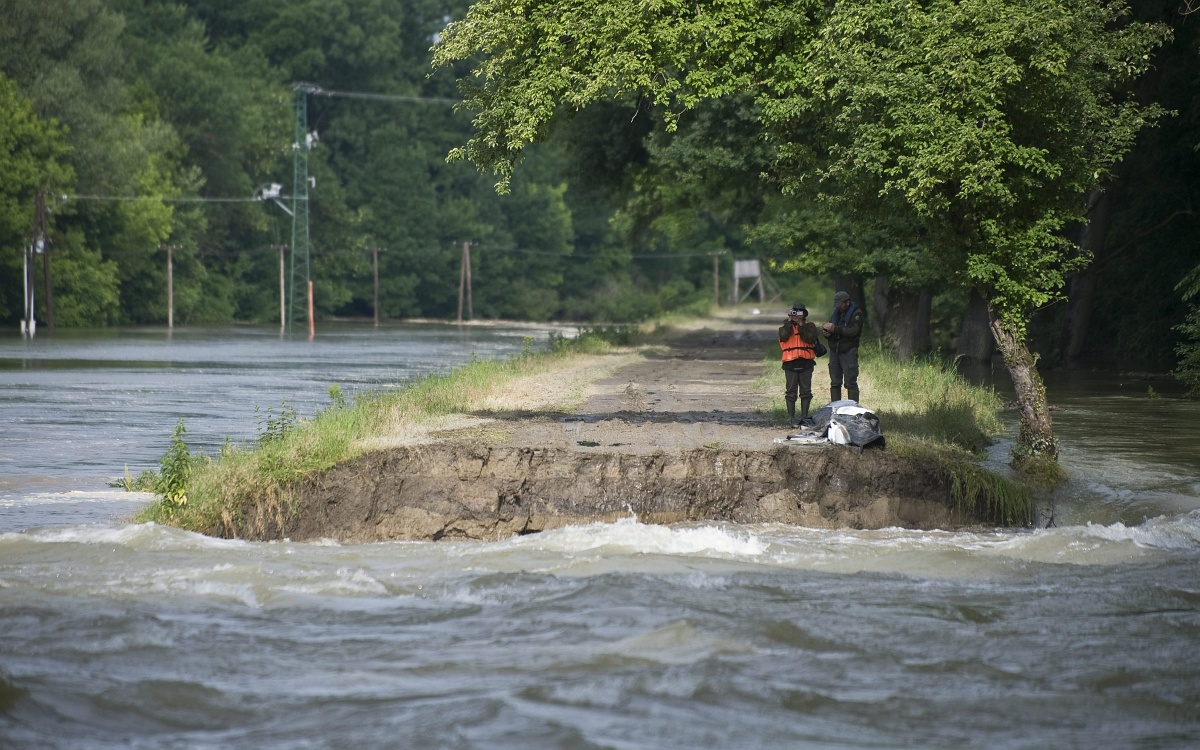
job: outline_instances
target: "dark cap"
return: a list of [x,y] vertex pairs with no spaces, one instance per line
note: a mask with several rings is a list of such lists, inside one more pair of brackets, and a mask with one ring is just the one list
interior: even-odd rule
[[798,314],[799,313],[808,314],[808,311],[806,307],[803,303],[798,302],[793,304],[792,308],[789,312],[789,316]]
[[844,291],[838,291],[834,297],[834,304],[840,304],[849,300],[850,298],[848,293]]

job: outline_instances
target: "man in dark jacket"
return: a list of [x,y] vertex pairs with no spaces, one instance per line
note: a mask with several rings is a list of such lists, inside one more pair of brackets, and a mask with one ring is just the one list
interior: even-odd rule
[[834,296],[835,308],[829,322],[823,325],[822,330],[830,342],[829,351],[830,401],[842,400],[842,384],[844,379],[848,399],[859,402],[859,388],[857,380],[859,371],[858,358],[859,339],[862,331],[865,315],[861,307],[851,301],[848,292],[838,291]]

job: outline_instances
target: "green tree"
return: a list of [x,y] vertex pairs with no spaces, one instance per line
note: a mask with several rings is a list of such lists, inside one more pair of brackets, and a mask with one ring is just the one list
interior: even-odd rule
[[67,163],[69,155],[64,129],[53,120],[47,121],[36,116],[30,101],[22,95],[13,81],[0,73],[0,174],[4,175],[0,183],[0,267],[4,281],[0,286],[0,316],[7,319],[20,319],[23,300],[22,276],[24,251],[32,228],[33,207],[36,192],[62,189],[71,183],[74,174]]
[[[120,320],[120,290],[105,286],[115,279],[119,285],[141,265],[153,263],[156,246],[172,233],[173,210],[157,197],[174,194],[177,140],[172,129],[136,105],[127,81],[128,63],[121,46],[127,18],[103,0],[14,0],[6,5],[6,22],[0,31],[0,69],[18,83],[40,117],[54,119],[65,125],[70,164],[75,174],[74,192],[88,197],[55,206],[55,226],[65,235],[68,267],[55,279],[56,299],[62,301],[64,314],[56,316],[63,325],[103,324]],[[74,277],[83,285],[77,290],[66,283]],[[93,295],[90,299],[67,299],[80,293]],[[95,315],[82,320],[76,315]]]
[[669,127],[704,100],[752,90],[762,113],[759,126],[777,145],[776,173],[786,193],[817,177],[822,195],[908,216],[927,230],[932,257],[943,277],[976,287],[990,304],[992,329],[1016,388],[1021,415],[1018,455],[1058,456],[1041,379],[1024,339],[1031,311],[1060,295],[1065,273],[1086,261],[1060,231],[1069,221],[1082,219],[1083,199],[1157,112],[1118,94],[1146,66],[1150,52],[1167,34],[1162,27],[1128,22],[1126,5],[1118,0],[867,0],[765,4],[745,0],[700,3],[669,0],[648,6],[613,0],[513,3],[502,0],[481,0],[465,18],[449,26],[434,54],[443,65],[484,55],[462,87],[475,114],[476,135],[455,153],[499,174],[502,191],[528,142],[544,139],[557,115],[605,98],[643,95],[664,111]]

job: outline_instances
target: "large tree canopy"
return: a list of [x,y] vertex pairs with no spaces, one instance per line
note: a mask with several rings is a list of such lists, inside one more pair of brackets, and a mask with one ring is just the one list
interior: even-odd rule
[[526,145],[546,136],[554,119],[604,98],[642,98],[662,111],[670,128],[702,101],[748,91],[759,106],[759,133],[777,148],[772,171],[787,194],[815,179],[819,196],[884,215],[908,214],[928,232],[931,258],[945,279],[975,286],[990,304],[993,330],[1015,384],[1022,413],[1021,448],[1029,453],[1053,457],[1057,451],[1041,384],[1025,341],[1026,324],[1033,310],[1060,294],[1067,271],[1086,261],[1062,232],[1067,223],[1083,219],[1083,194],[1097,185],[1157,112],[1122,94],[1130,81],[1148,67],[1151,52],[1167,35],[1163,27],[1131,22],[1122,0],[856,0],[772,3],[749,0],[626,2],[619,0],[528,1],[480,0],[463,20],[449,25],[434,55],[442,64],[484,56],[462,87],[475,112],[476,135],[455,154],[499,173],[503,190]]

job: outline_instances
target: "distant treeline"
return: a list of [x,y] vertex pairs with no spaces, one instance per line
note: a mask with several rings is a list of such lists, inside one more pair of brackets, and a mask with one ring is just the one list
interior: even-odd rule
[[[710,221],[686,238],[644,231],[624,212],[638,170],[646,164],[646,116],[631,124],[632,109],[600,113],[534,154],[508,195],[498,195],[490,178],[468,163],[446,163],[447,152],[468,139],[472,118],[447,102],[458,99],[454,71],[432,69],[429,49],[449,19],[464,14],[466,3],[437,0],[347,0],[160,2],[153,0],[5,0],[0,38],[0,174],[0,322],[15,327],[22,316],[22,246],[29,242],[37,191],[46,194],[54,321],[59,327],[167,322],[167,251],[171,245],[176,324],[279,320],[279,245],[291,244],[292,218],[272,201],[250,201],[266,184],[279,183],[285,196],[293,193],[294,83],[309,82],[329,91],[383,96],[307,96],[307,130],[318,138],[309,154],[311,266],[317,317],[373,315],[372,247],[378,252],[380,316],[453,318],[457,313],[462,245],[471,242],[472,306],[475,317],[630,321],[713,298],[713,253],[721,253],[727,293],[731,251],[740,251],[740,229],[723,221]],[[38,323],[47,323],[42,262],[35,259]]]
[[[0,61],[0,324],[16,327],[23,314],[23,266],[39,193],[45,198],[49,264],[36,256],[37,317],[63,327],[167,322],[167,246],[172,249],[175,323],[272,322],[279,318],[279,246],[292,243],[292,218],[272,200],[251,200],[273,182],[292,194],[298,82],[348,96],[307,95],[306,130],[317,138],[307,158],[311,185],[311,270],[317,317],[371,316],[374,304],[373,247],[378,251],[380,316],[455,318],[463,243],[470,243],[473,312],[476,317],[627,322],[713,301],[716,269],[719,299],[727,301],[733,259],[758,257],[787,295],[815,276],[852,291],[869,310],[872,333],[884,336],[903,354],[978,348],[979,301],[927,261],[924,229],[880,204],[830,205],[781,178],[777,146],[756,134],[762,114],[754,97],[735,92],[691,108],[672,131],[662,127],[664,110],[651,100],[617,97],[562,116],[528,149],[505,194],[470,162],[445,159],[475,133],[471,112],[452,106],[477,60],[433,67],[431,49],[449,22],[464,18],[469,3],[440,0],[162,0],[2,0]],[[1029,329],[1031,347],[1044,365],[1097,363],[1118,368],[1174,368],[1189,351],[1185,276],[1200,264],[1200,66],[1195,65],[1200,23],[1178,0],[1136,4],[1137,20],[1163,24],[1172,31],[1129,96],[1166,110],[1088,200],[1090,225],[1063,230],[1095,259],[1070,275],[1063,298],[1036,312]],[[50,271],[52,310],[47,307],[45,269]]]

